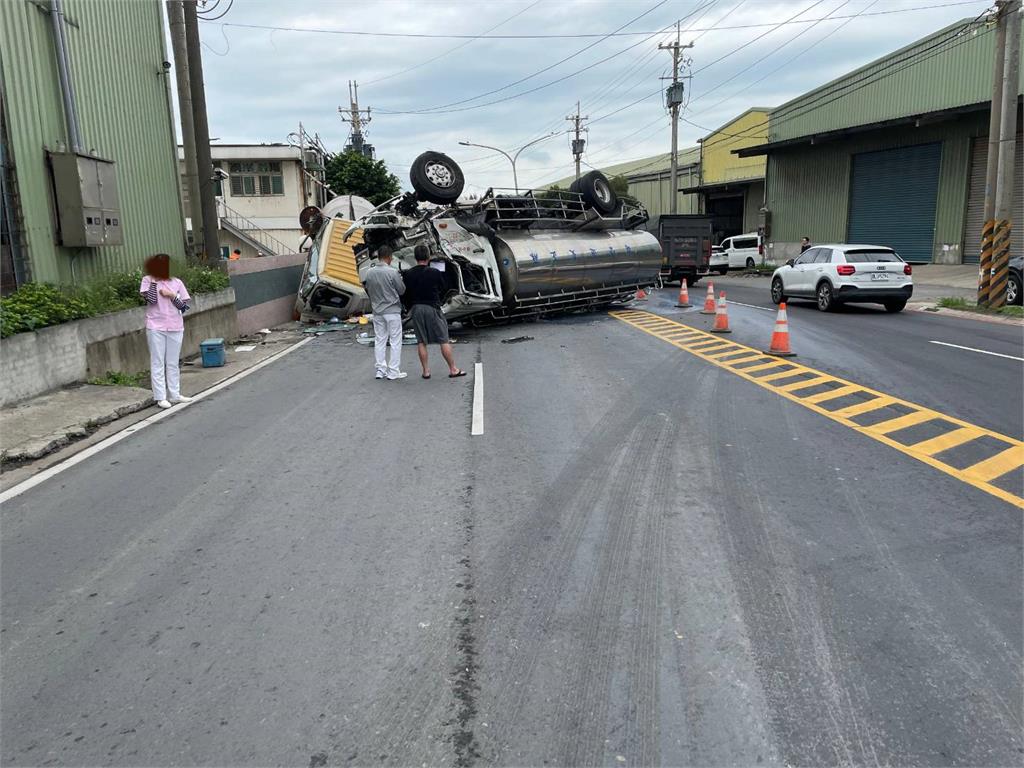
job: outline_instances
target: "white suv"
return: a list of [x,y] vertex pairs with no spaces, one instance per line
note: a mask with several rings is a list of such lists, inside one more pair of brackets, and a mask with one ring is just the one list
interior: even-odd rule
[[911,266],[905,263],[895,251],[885,246],[839,244],[812,247],[774,272],[771,284],[771,299],[776,304],[784,302],[790,296],[816,299],[819,310],[828,311],[845,302],[863,302],[882,303],[888,312],[899,312],[904,308],[913,291]]

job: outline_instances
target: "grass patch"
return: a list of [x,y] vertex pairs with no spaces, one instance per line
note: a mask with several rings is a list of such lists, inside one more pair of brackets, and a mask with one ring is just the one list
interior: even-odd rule
[[1015,305],[1013,306],[1005,306],[995,310],[983,307],[978,307],[975,303],[960,297],[944,297],[937,300],[937,305],[942,308],[981,313],[995,316],[1024,317],[1024,307]]
[[114,371],[107,371],[104,376],[90,379],[87,382],[88,384],[102,386],[143,387],[146,385],[142,383],[148,379],[148,373],[142,372],[132,374]]

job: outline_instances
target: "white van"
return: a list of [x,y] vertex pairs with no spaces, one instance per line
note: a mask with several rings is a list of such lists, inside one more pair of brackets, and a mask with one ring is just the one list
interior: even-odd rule
[[762,261],[762,256],[759,251],[759,237],[757,232],[733,236],[722,241],[721,248],[727,254],[728,268],[732,269],[753,268]]

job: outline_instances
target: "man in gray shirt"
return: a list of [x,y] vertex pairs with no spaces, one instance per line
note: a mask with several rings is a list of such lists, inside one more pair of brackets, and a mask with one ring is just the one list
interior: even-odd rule
[[[402,343],[402,306],[400,297],[405,291],[405,284],[399,271],[391,266],[392,258],[392,248],[382,245],[377,251],[378,263],[367,271],[363,283],[372,306],[375,341],[375,378],[393,380],[404,378],[408,375],[400,370],[400,362]],[[387,362],[385,362],[386,347],[390,343],[391,349]]]

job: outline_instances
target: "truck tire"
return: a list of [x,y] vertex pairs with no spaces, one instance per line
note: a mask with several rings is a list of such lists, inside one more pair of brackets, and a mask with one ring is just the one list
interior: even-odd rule
[[594,170],[582,176],[570,186],[570,191],[580,194],[585,204],[589,205],[603,215],[611,215],[617,210],[619,201],[608,180],[602,172]]
[[463,172],[456,162],[440,152],[427,151],[421,154],[414,161],[410,169],[410,181],[418,196],[422,201],[445,205],[456,202],[463,190],[465,182]]

